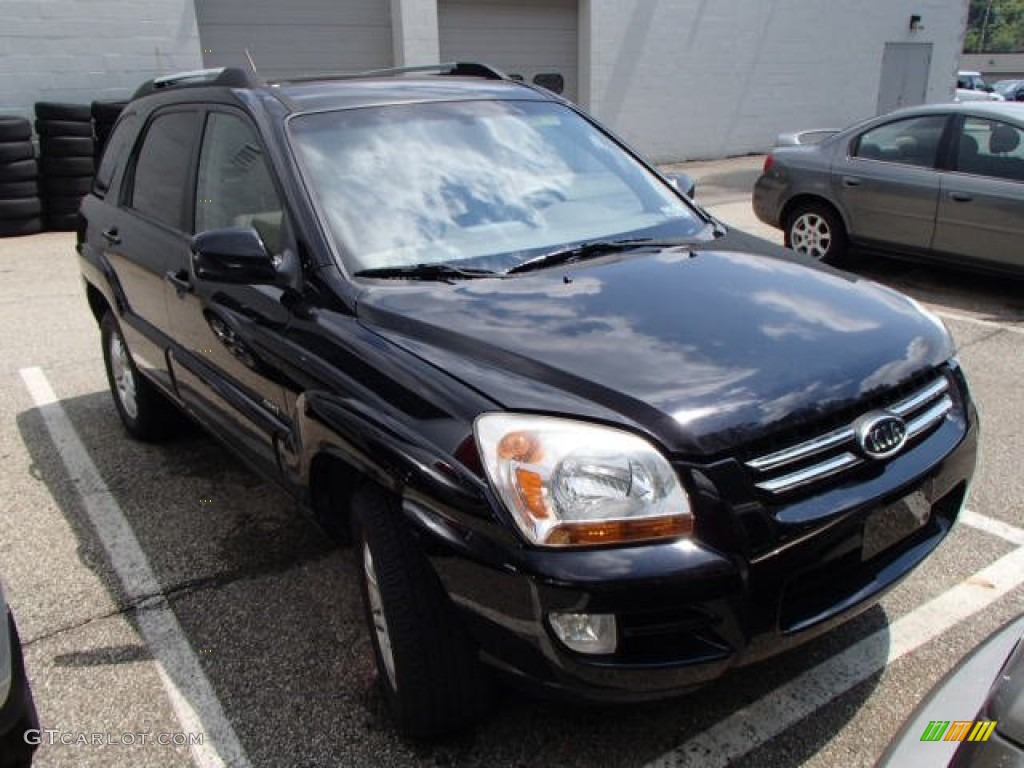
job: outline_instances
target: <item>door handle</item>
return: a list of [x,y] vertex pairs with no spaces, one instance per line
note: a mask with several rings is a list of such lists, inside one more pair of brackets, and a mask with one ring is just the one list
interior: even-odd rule
[[843,186],[848,187],[855,187],[860,186],[861,182],[860,178],[845,176],[842,179]]
[[178,298],[182,298],[184,294],[192,292],[193,287],[185,270],[179,270],[179,272],[169,271],[164,276],[175,288]]
[[950,197],[953,201],[960,202],[970,202],[973,200],[973,196],[969,194],[960,192],[950,192]]
[[116,227],[111,227],[101,232],[101,235],[109,244],[114,245],[122,243]]

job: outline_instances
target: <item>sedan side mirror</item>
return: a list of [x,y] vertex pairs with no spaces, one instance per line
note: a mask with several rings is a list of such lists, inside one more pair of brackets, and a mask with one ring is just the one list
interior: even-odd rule
[[666,179],[670,181],[676,189],[691,199],[695,199],[696,189],[696,181],[686,173],[678,172],[664,174]]
[[289,249],[279,256],[269,253],[259,233],[252,227],[213,229],[197,234],[191,240],[191,256],[193,272],[198,279],[213,282],[254,285],[275,285],[285,288],[294,286],[299,272],[297,258]]

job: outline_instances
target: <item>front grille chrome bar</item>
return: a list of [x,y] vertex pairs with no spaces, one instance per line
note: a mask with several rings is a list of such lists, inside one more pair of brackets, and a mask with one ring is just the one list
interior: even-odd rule
[[[867,459],[857,452],[853,423],[775,452],[749,460],[744,465],[756,475],[755,487],[772,494],[779,494],[809,485],[866,463]],[[906,420],[908,444],[922,436],[938,425],[953,411],[954,403],[949,394],[949,382],[945,376],[941,376],[909,396],[878,410],[888,411]]]

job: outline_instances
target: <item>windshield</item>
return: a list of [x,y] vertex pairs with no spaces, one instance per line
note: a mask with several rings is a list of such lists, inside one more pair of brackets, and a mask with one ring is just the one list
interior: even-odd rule
[[522,101],[467,101],[397,105],[302,115],[291,121],[291,138],[311,188],[349,271],[444,263],[502,272],[540,253],[584,241],[642,237],[691,239],[705,227],[705,222],[667,186],[590,123],[560,103]]

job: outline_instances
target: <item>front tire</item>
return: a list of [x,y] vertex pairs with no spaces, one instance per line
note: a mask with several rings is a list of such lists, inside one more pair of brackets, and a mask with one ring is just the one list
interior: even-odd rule
[[158,441],[174,434],[182,416],[155,386],[139,374],[115,317],[111,312],[107,312],[101,322],[101,335],[106,373],[116,409],[127,432],[134,438],[144,441]]
[[432,738],[466,728],[482,717],[490,709],[491,685],[455,609],[413,537],[395,504],[382,492],[368,486],[356,491],[352,508],[353,537],[364,605],[378,672],[378,683],[393,719],[402,734],[417,738]]
[[842,221],[836,212],[830,207],[822,203],[809,203],[800,206],[791,213],[787,221],[785,231],[785,245],[796,252],[827,264],[839,266],[844,263],[847,255],[848,243],[847,234]]

